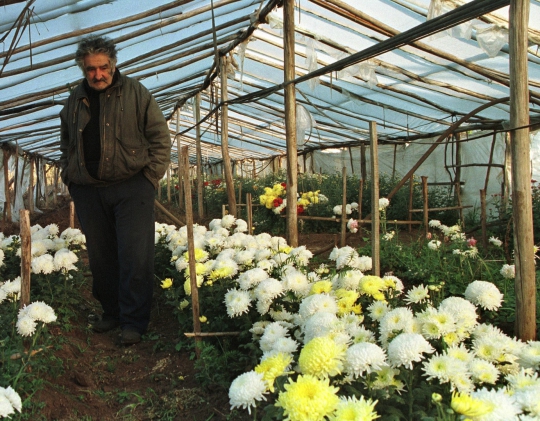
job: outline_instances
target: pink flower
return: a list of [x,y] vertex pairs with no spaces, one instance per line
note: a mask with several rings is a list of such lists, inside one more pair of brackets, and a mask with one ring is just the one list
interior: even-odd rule
[[426,235],[426,237],[429,241],[432,237],[432,233],[428,232]]
[[469,247],[474,247],[476,245],[477,241],[477,240],[473,238],[475,237],[472,237],[467,240],[467,243]]

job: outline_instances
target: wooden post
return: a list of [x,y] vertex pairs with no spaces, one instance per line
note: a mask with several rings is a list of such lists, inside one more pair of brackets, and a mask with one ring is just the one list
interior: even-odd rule
[[243,203],[241,202],[242,194],[242,183],[240,180],[238,188],[238,196],[237,211],[237,215],[233,215],[237,218],[241,216],[241,206],[239,206]]
[[371,196],[372,202],[371,208],[372,220],[372,237],[371,241],[372,247],[372,266],[373,274],[380,277],[380,224],[379,201],[379,173],[378,150],[377,127],[375,121],[370,121],[369,125],[370,133],[370,148],[372,188]]
[[[298,243],[297,204],[297,149],[296,126],[296,108],[295,85],[289,82],[284,89],[285,115],[285,123],[287,159],[287,189],[286,193],[287,203],[286,211],[287,215],[287,239],[290,246],[297,247]],[[284,82],[286,83],[295,79],[295,35],[294,12],[294,0],[285,0],[283,6],[284,27],[283,30],[284,54]]]
[[12,222],[11,203],[11,198],[9,186],[10,186],[9,179],[9,158],[10,154],[7,149],[3,149],[3,159],[4,181],[5,197],[6,199],[4,208],[5,210],[5,217],[10,223]]
[[55,206],[57,205],[58,187],[58,181],[60,177],[59,175],[60,171],[58,166],[55,166],[54,173],[54,182],[53,201],[53,205]]
[[170,165],[167,169],[166,173],[167,187],[167,203],[170,204],[171,202],[171,172]]
[[528,28],[530,4],[529,0],[511,0],[510,5],[509,37],[510,111],[510,126],[515,129],[511,131],[512,159],[512,196],[514,235],[516,306],[515,335],[523,341],[536,340],[536,295],[535,262],[533,230],[532,207],[529,127],[528,56]]
[[[204,188],[204,182],[202,174],[202,154],[201,133],[200,126],[201,125],[197,124],[196,129],[196,167],[197,189],[197,206],[199,222],[203,219],[204,215],[203,190]],[[201,95],[199,91],[195,97],[195,119],[197,123],[200,121],[200,111]]]
[[[408,217],[409,221],[412,221],[412,214],[414,195],[414,175],[410,177],[409,181],[409,192],[408,213]],[[412,231],[412,225],[413,224],[409,223],[408,228],[409,233],[413,232]]]
[[252,204],[252,194],[247,192],[246,197],[246,204],[247,216],[248,234],[251,235],[253,234],[253,225]]
[[31,155],[29,162],[29,176],[28,197],[28,209],[31,215],[34,211],[34,176],[35,158]]
[[361,168],[361,178],[364,180],[368,179],[367,178],[366,150],[366,147],[364,143],[363,142],[360,146],[360,150]]
[[[460,134],[456,133],[454,136],[456,141],[456,160],[455,158],[456,165],[454,183],[454,196],[459,206],[461,206],[461,167],[462,163],[461,150]],[[460,221],[463,225],[463,210],[461,207],[458,211]]]
[[22,308],[30,303],[30,287],[31,261],[32,257],[31,250],[31,232],[29,211],[21,208],[20,213],[20,227],[21,249],[21,289],[20,308]]
[[193,321],[195,337],[197,358],[199,358],[201,350],[200,347],[201,338],[197,334],[201,332],[199,315],[200,315],[196,269],[193,227],[193,217],[191,193],[191,186],[189,180],[189,163],[188,146],[181,147],[185,198],[186,214],[186,220],[188,247],[188,254],[191,291]]
[[486,204],[486,190],[481,188],[480,193],[481,215],[480,214],[481,224],[482,245],[484,249],[485,251],[487,248],[488,241],[487,240],[487,227]]
[[229,156],[228,137],[228,106],[226,102],[228,99],[228,94],[227,90],[228,82],[227,83],[226,57],[221,57],[220,64],[221,88],[221,100],[222,104],[221,121],[221,143],[224,172],[224,179],[225,177],[229,209],[229,213],[234,216],[237,216],[236,207],[236,201],[234,187],[234,183],[230,158]]
[[362,221],[362,207],[363,195],[364,183],[364,179],[360,179],[359,184],[359,192],[358,213],[358,220],[359,218],[358,229],[361,236],[362,232],[362,229],[363,223],[359,221]]
[[177,171],[178,183],[178,203],[179,209],[183,209],[184,205],[183,185],[181,163],[181,149],[180,138],[178,134],[180,130],[180,119],[181,113],[180,109],[177,109],[176,114],[176,130],[177,136],[176,134],[177,148],[177,163],[178,167]]
[[422,184],[423,206],[423,222],[425,234],[426,239],[429,232],[429,200],[427,180],[429,178],[426,176],[421,176]]
[[347,174],[346,167],[342,167],[342,207],[341,228],[340,247],[344,247],[346,244],[346,239],[347,217],[346,209],[347,199],[347,190],[346,186],[347,182]]
[[70,201],[69,206],[69,225],[72,230],[75,226],[75,206],[73,201]]

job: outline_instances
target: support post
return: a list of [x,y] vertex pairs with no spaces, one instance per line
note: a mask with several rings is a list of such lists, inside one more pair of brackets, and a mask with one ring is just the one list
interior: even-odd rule
[[346,188],[347,180],[347,172],[346,167],[342,167],[342,207],[341,228],[340,247],[345,247],[346,243],[346,237],[347,215],[346,211],[347,197],[347,186]]
[[371,194],[372,202],[371,210],[372,220],[372,236],[371,240],[372,248],[372,266],[373,274],[380,277],[380,224],[379,201],[379,174],[378,151],[377,128],[375,121],[370,121],[369,125],[370,133],[370,147],[372,190]]
[[69,206],[69,225],[72,230],[75,226],[75,206],[73,201],[70,201]]
[[21,289],[20,308],[22,308],[30,303],[30,287],[31,283],[30,279],[31,273],[31,261],[32,257],[31,250],[31,232],[29,211],[21,208],[20,213],[20,226],[21,248]]
[[246,197],[246,204],[247,218],[248,234],[251,235],[253,234],[253,225],[252,204],[252,194],[247,192]]
[[535,340],[536,336],[536,289],[531,186],[530,181],[531,176],[530,157],[528,86],[528,28],[530,4],[529,0],[512,0],[510,4],[509,41],[510,58],[509,62],[510,74],[510,127],[515,128],[511,132],[512,160],[512,198],[514,229],[514,237],[516,308],[515,333],[518,338],[524,341]]
[[427,183],[428,177],[426,176],[421,176],[422,185],[423,205],[423,222],[424,228],[425,238],[427,238],[429,231],[429,198],[428,187]]
[[[197,124],[196,129],[196,167],[197,189],[197,206],[199,222],[203,219],[204,213],[203,194],[204,182],[202,174],[202,157],[201,134],[200,126],[201,125]],[[199,91],[195,97],[195,119],[197,123],[201,120],[200,111],[201,95]]]
[[228,99],[227,82],[226,57],[221,57],[220,62],[221,90],[222,113],[221,114],[221,143],[224,171],[229,209],[229,213],[234,216],[237,216],[236,207],[236,201],[234,187],[234,183],[228,145],[228,106],[226,103]]
[[481,215],[480,214],[481,224],[481,235],[482,245],[485,251],[487,247],[487,227],[486,204],[486,190],[481,188],[480,193]]
[[[287,223],[287,239],[290,246],[297,247],[298,243],[297,204],[297,149],[296,126],[296,108],[295,85],[289,82],[284,89],[285,111],[285,124],[287,159],[287,189],[286,193],[287,203],[286,211]],[[294,0],[285,0],[283,4],[284,27],[283,31],[284,45],[284,82],[286,83],[295,79],[295,35],[294,12]]]

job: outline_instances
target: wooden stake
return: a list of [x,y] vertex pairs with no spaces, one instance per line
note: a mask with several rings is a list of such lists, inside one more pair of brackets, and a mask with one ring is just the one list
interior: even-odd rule
[[380,277],[380,225],[379,202],[379,174],[378,151],[377,128],[375,121],[370,121],[369,125],[370,133],[370,149],[371,167],[372,191],[371,195],[372,203],[371,207],[372,221],[372,236],[371,240],[372,248],[372,260],[373,274]]
[[428,177],[426,176],[421,176],[422,185],[423,205],[423,223],[425,235],[425,238],[427,238],[429,231],[429,204],[428,187],[427,183]]
[[[287,151],[287,189],[286,193],[287,203],[286,211],[287,217],[287,240],[290,246],[294,247],[298,246],[297,198],[297,149],[296,126],[296,108],[295,85],[289,82],[284,89],[285,115],[286,149]],[[294,12],[294,0],[285,0],[283,4],[283,11],[284,27],[283,32],[284,54],[284,82],[286,83],[295,79],[295,35]]]
[[237,216],[236,207],[236,201],[234,187],[234,183],[228,145],[228,106],[226,103],[228,96],[227,88],[228,84],[227,80],[226,61],[226,57],[221,57],[220,64],[221,88],[222,113],[221,114],[221,146],[223,158],[224,174],[226,185],[229,209],[229,213],[234,216]]
[[347,199],[347,190],[346,186],[347,182],[347,174],[346,167],[342,167],[342,207],[341,224],[341,228],[340,247],[345,247],[346,243],[346,239],[347,217],[346,209]]
[[[196,169],[197,189],[197,193],[198,217],[200,222],[204,216],[203,191],[204,187],[204,182],[202,174],[202,154],[201,135],[200,126],[201,125],[197,124],[196,129]],[[197,123],[201,120],[200,112],[201,95],[199,91],[195,97],[195,119]]]
[[246,201],[247,209],[246,207],[247,215],[248,234],[251,235],[253,234],[253,225],[252,204],[252,194],[247,192],[246,197]]
[[73,201],[70,201],[69,206],[69,225],[71,229],[75,228],[75,206]]
[[197,358],[200,358],[201,351],[200,346],[201,338],[197,335],[201,332],[200,315],[196,269],[195,253],[193,227],[193,215],[191,195],[191,187],[189,177],[189,159],[188,146],[181,147],[182,159],[182,167],[183,171],[185,199],[188,248],[189,267],[191,291],[192,309],[194,330],[196,346],[195,348]]
[[480,193],[481,215],[480,214],[481,226],[481,234],[482,238],[481,239],[484,250],[488,249],[487,248],[488,241],[487,240],[487,227],[486,204],[486,190],[481,188]]
[[529,125],[528,54],[528,28],[530,4],[529,0],[511,0],[510,5],[509,34],[510,102],[510,126],[515,129],[511,131],[512,159],[512,199],[514,227],[514,238],[516,305],[515,333],[518,338],[524,341],[535,340],[536,336],[536,292],[535,263],[532,210],[530,152]]
[[[414,175],[410,177],[409,182],[409,192],[408,213],[408,217],[409,221],[412,221],[412,215],[414,192]],[[409,233],[413,232],[412,231],[412,224],[409,224],[408,229]]]
[[35,158],[32,156],[29,161],[29,176],[28,197],[28,209],[31,215],[34,211],[34,176]]
[[20,227],[21,249],[21,289],[20,308],[22,308],[30,303],[30,288],[31,282],[30,278],[31,270],[31,261],[32,257],[31,248],[31,233],[29,211],[25,209],[20,209]]
[[9,159],[10,153],[7,149],[3,149],[3,159],[4,181],[5,197],[6,199],[4,208],[6,212],[4,220],[7,219],[11,224],[12,220],[11,205],[11,201],[9,177]]

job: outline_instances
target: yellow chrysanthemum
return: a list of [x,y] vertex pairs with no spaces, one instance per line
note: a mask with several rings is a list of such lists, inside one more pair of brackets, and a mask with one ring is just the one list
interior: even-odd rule
[[281,196],[283,195],[285,191],[282,185],[280,184],[275,184],[272,189],[273,193],[277,196]]
[[285,371],[292,361],[292,356],[281,352],[267,358],[254,368],[255,372],[263,374],[263,378],[267,383],[268,390],[271,392],[274,392],[274,382],[276,378],[286,373]]
[[312,295],[316,294],[329,293],[332,289],[332,283],[329,281],[318,281],[312,285],[310,293]]
[[365,400],[363,396],[359,400],[355,397],[342,398],[333,416],[329,417],[331,421],[355,421],[359,420],[364,421],[372,421],[380,416],[375,412],[374,408],[377,402],[378,401]]
[[[200,262],[205,260],[207,259],[209,255],[208,254],[205,250],[197,248],[195,248],[194,253],[196,262]],[[183,254],[184,259],[189,262],[189,252],[187,251]]]
[[381,291],[385,289],[385,282],[380,277],[373,275],[368,275],[361,278],[359,284],[359,289],[361,293],[373,296],[377,294],[381,294]]
[[179,308],[180,310],[184,310],[185,308],[189,306],[189,301],[188,301],[185,299],[183,300],[179,303]]
[[161,285],[162,289],[166,289],[170,288],[173,284],[173,282],[171,278],[165,278],[161,283]]
[[308,375],[299,375],[296,381],[289,380],[289,383],[284,386],[285,391],[280,393],[275,406],[284,408],[285,421],[322,421],[335,410],[339,402],[339,397],[337,396],[338,388],[330,385],[328,379],[321,379]]
[[324,337],[317,337],[313,339],[305,345],[300,354],[298,361],[301,373],[315,376],[319,378],[331,377],[340,374],[343,368],[343,362],[345,358],[346,345],[336,343],[332,338],[326,336]]
[[210,280],[215,280],[224,278],[228,278],[234,274],[234,270],[232,268],[226,267],[221,267],[223,268],[216,269],[211,272],[209,276]]
[[453,393],[452,397],[451,404],[452,409],[458,413],[467,417],[479,417],[487,414],[493,411],[495,405],[491,402],[488,402],[476,399],[466,394],[458,393]]

